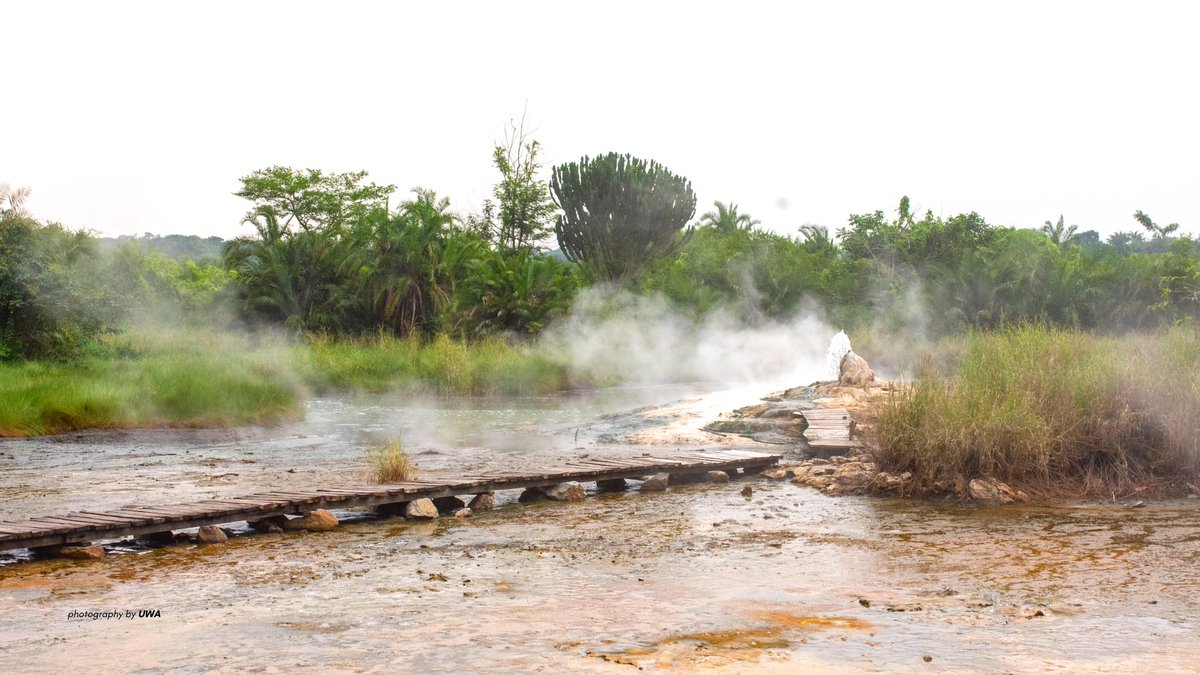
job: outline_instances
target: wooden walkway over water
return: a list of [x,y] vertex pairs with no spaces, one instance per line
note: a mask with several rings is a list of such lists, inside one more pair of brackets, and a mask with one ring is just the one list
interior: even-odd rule
[[0,522],[0,551],[103,540],[287,515],[298,515],[318,509],[352,509],[410,502],[416,499],[478,494],[501,490],[545,487],[569,481],[588,482],[636,478],[662,472],[674,475],[695,476],[716,470],[731,472],[738,468],[747,473],[756,473],[779,462],[781,455],[737,450],[718,450],[674,453],[664,457],[649,456],[610,459],[594,458],[572,460],[555,469],[509,471],[462,477],[369,486],[355,489],[324,489],[277,491],[181,504],[130,506],[108,511],[82,511],[15,522]]

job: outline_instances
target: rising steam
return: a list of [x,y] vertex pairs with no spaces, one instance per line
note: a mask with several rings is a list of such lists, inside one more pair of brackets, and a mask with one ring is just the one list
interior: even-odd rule
[[794,386],[825,378],[824,360],[831,328],[813,314],[786,320],[750,325],[731,310],[716,310],[697,320],[678,310],[670,301],[660,295],[640,296],[621,290],[591,288],[580,293],[570,315],[551,328],[545,337],[546,344],[567,356],[575,372],[598,383],[664,384],[689,382],[748,383]]

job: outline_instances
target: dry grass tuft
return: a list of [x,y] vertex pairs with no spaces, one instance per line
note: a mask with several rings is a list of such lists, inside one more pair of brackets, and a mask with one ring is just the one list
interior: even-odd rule
[[405,482],[415,479],[417,475],[416,468],[405,452],[401,442],[395,438],[384,443],[368,448],[368,457],[372,479],[382,484]]

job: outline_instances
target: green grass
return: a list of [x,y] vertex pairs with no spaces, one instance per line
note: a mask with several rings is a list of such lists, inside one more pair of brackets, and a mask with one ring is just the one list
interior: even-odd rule
[[440,394],[477,395],[491,394],[522,395],[548,394],[568,388],[569,380],[565,363],[533,348],[510,345],[498,339],[467,343],[442,336],[429,341],[381,336],[364,340],[332,340],[324,338],[311,339],[307,349],[297,350],[298,368],[309,385],[320,391],[364,391],[371,392],[402,389],[418,389]]
[[281,339],[180,331],[133,334],[108,340],[82,358],[68,362],[35,362],[0,364],[0,436],[35,436],[88,428],[160,427],[165,426],[214,427],[275,423],[303,417],[303,402],[309,392],[410,390],[443,395],[540,395],[566,389],[569,384],[566,364],[530,347],[512,346],[500,341],[465,343],[442,337],[429,342],[383,336],[374,339],[335,341],[316,337],[307,344],[293,344]]
[[147,353],[139,358],[112,358],[92,355],[71,363],[29,363],[0,365],[0,436],[44,435],[79,429],[166,426],[220,427],[257,423],[274,423],[303,415],[296,381],[258,354],[253,356],[215,352],[183,350]]
[[1192,329],[1179,329],[1155,334],[1114,338],[1036,327],[1019,327],[992,333],[971,333],[948,369],[927,368],[909,387],[902,388],[874,411],[875,459],[882,470],[914,473],[919,492],[942,492],[953,483],[978,477],[992,477],[1036,493],[1108,496],[1146,488],[1184,485],[1200,472],[1200,452],[1193,422],[1200,417],[1200,342]]

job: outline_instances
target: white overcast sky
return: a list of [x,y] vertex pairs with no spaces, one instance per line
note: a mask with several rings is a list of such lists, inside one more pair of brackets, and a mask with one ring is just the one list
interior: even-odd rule
[[240,221],[248,205],[233,195],[241,175],[275,164],[339,171],[367,170],[375,182],[435,189],[462,212],[477,210],[496,179],[489,150],[525,105],[547,165],[614,150],[656,160],[692,180],[702,214],[714,200],[734,202],[775,231],[791,233],[807,222],[841,228],[849,214],[894,209],[901,195],[944,216],[974,210],[996,224],[1035,227],[1064,213],[1067,223],[1107,233],[1137,227],[1131,216],[1136,209],[1200,235],[1200,9],[1196,3],[1136,2],[615,2],[80,2],[2,0],[0,181],[34,189],[27,204],[36,216],[109,234],[182,233],[228,237],[252,231]]

